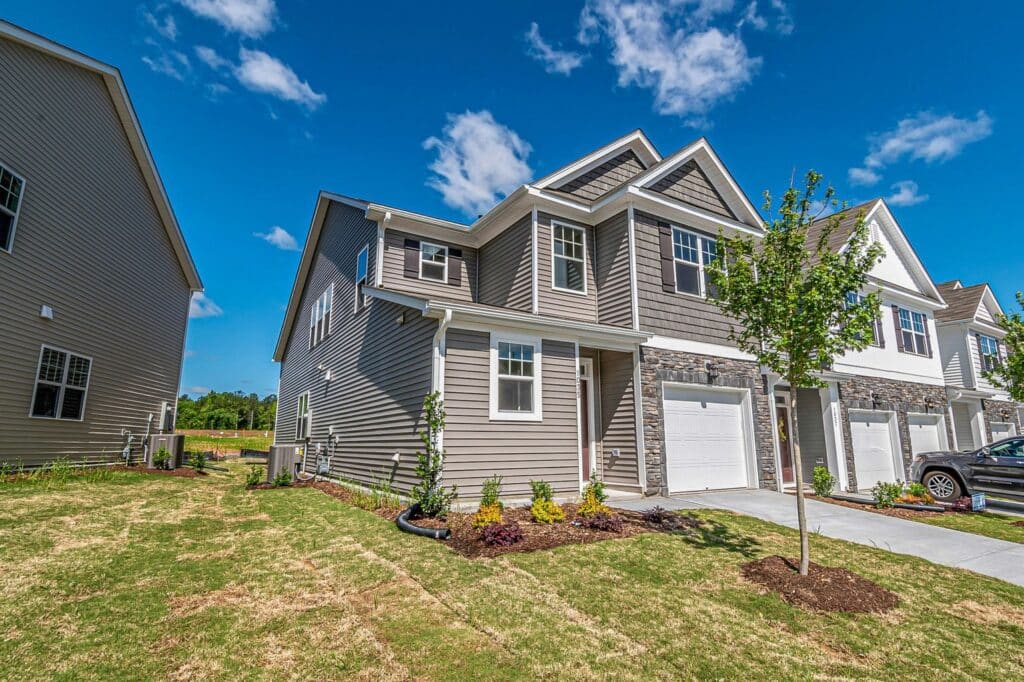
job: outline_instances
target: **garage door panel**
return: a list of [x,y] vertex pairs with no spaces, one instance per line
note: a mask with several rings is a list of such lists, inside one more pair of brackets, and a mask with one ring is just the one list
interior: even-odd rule
[[742,395],[737,392],[722,392],[688,388],[666,387],[664,411],[665,421],[667,486],[671,492],[744,487],[748,485],[747,468],[748,459],[742,402]]
[[937,415],[909,414],[908,419],[908,425],[911,443],[912,454],[916,455],[921,453],[945,450],[945,440],[942,435],[944,424],[941,417]]
[[894,466],[894,455],[892,430],[894,423],[893,415],[886,413],[850,413],[850,424],[856,473],[859,489],[864,490],[870,489],[878,482],[894,482],[896,478]]

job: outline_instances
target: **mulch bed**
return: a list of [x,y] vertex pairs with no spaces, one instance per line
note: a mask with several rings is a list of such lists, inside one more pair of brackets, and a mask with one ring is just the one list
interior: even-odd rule
[[808,576],[799,575],[799,559],[789,559],[779,556],[770,556],[743,565],[741,570],[745,578],[778,594],[789,604],[826,612],[883,613],[896,607],[900,601],[897,595],[869,580],[844,568],[822,566],[811,562]]
[[881,509],[877,508],[872,504],[860,504],[837,499],[833,498],[808,495],[806,499],[832,504],[849,508],[858,509],[892,517],[914,520],[924,518],[940,516],[947,512],[936,512],[928,510],[918,510],[899,508],[885,508]]

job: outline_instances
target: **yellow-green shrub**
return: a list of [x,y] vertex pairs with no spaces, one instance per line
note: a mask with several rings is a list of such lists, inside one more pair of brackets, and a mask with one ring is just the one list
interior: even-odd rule
[[600,513],[611,514],[611,510],[601,502],[598,491],[591,487],[589,487],[585,490],[583,499],[576,511],[577,515],[584,518],[591,517]]
[[550,500],[538,499],[531,505],[531,514],[535,522],[543,524],[554,524],[565,520],[565,513],[562,507]]
[[482,505],[473,518],[473,528],[480,529],[495,523],[502,524],[502,509],[500,505],[495,504],[489,505]]

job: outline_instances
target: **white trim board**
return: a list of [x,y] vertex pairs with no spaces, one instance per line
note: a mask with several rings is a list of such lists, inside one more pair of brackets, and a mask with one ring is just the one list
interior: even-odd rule
[[665,350],[691,353],[708,356],[714,358],[735,359],[756,362],[756,357],[734,347],[663,336],[654,335],[642,345]]

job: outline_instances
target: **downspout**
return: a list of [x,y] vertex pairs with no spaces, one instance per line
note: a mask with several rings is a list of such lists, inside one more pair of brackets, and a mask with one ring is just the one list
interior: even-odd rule
[[[432,392],[437,392],[443,402],[445,394],[444,387],[444,378],[446,347],[446,332],[452,321],[453,313],[451,309],[446,309],[433,338],[433,346],[432,379],[431,384]],[[444,433],[442,429],[437,438],[437,445],[439,452],[443,452],[443,443]]]
[[532,285],[531,292],[531,309],[533,314],[538,314],[539,310],[538,258],[538,212],[535,204],[531,210],[531,281]]

